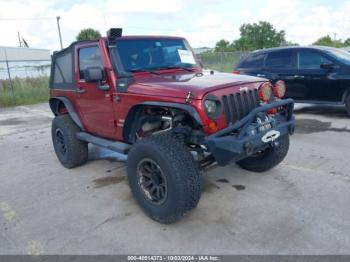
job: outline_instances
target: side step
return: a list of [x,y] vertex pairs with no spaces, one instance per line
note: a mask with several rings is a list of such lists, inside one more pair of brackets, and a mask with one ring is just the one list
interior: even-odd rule
[[122,154],[127,154],[129,150],[131,147],[131,145],[124,143],[110,140],[94,136],[84,132],[80,132],[76,134],[76,135],[78,139],[87,142],[103,147]]

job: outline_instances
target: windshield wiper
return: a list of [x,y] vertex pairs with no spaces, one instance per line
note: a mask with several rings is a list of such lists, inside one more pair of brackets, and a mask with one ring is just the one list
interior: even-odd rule
[[159,68],[162,69],[182,69],[189,72],[193,72],[194,68],[190,68],[181,66],[167,66],[169,67]]
[[132,69],[128,71],[131,72],[147,72],[155,75],[159,75],[161,74],[153,70],[145,68],[135,68],[137,69]]

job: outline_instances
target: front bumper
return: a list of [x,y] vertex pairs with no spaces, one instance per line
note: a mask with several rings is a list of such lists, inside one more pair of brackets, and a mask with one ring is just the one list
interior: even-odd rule
[[[282,137],[282,136],[294,133],[295,121],[293,114],[294,102],[292,99],[286,99],[272,103],[260,106],[251,111],[247,116],[238,121],[234,124],[216,133],[205,138],[205,143],[208,150],[219,164],[223,166],[232,161],[237,161],[247,157],[257,152],[270,146],[274,141],[274,136]],[[283,108],[282,113],[279,113],[275,118],[274,124],[270,129],[259,132],[253,135],[249,134],[248,133],[249,126],[255,122],[259,113],[265,112],[273,108]]]

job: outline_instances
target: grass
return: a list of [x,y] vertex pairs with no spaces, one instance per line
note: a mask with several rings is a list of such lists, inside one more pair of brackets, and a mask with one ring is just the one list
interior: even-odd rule
[[48,90],[49,78],[44,76],[33,78],[29,77],[25,78],[15,78],[12,80],[13,86],[13,95],[9,80],[0,80],[0,107],[3,107],[19,105],[25,105],[48,101],[49,95],[49,88]]

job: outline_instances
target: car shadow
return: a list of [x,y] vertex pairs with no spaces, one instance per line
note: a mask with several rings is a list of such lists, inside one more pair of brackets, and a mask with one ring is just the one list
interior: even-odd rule
[[294,112],[296,115],[301,114],[310,114],[323,116],[335,118],[344,118],[344,119],[348,118],[345,106],[339,105],[322,105],[302,104],[296,103],[295,106]]

